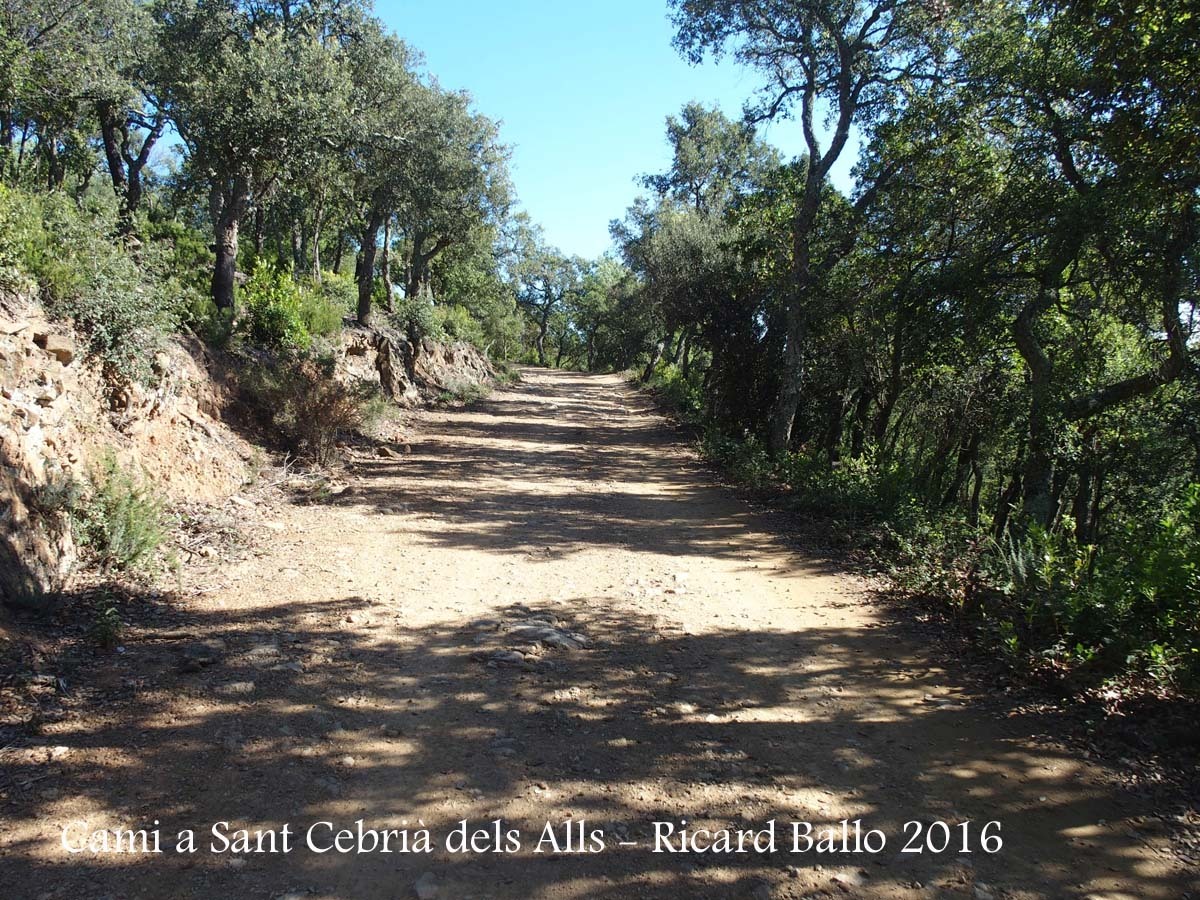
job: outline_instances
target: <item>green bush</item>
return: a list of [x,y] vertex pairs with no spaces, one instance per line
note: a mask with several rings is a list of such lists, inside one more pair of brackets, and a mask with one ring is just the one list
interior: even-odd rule
[[1100,598],[1102,612],[1096,624],[1103,629],[1102,641],[1112,657],[1144,669],[1159,678],[1174,680],[1191,689],[1200,688],[1200,484],[1190,484],[1177,505],[1156,523],[1141,527],[1128,526],[1117,538],[1112,549],[1097,557],[1092,597]]
[[485,348],[486,340],[483,327],[465,307],[457,305],[445,305],[434,308],[434,319],[437,329],[450,340],[468,342],[480,349]]
[[912,497],[912,491],[907,479],[899,468],[882,464],[874,455],[867,454],[858,458],[845,458],[832,462],[823,453],[799,452],[789,454],[779,461],[779,478],[791,488],[794,506],[855,523],[876,522],[889,518],[898,508]]
[[239,294],[244,313],[239,328],[252,343],[268,349],[285,352],[303,352],[311,344],[311,336],[302,314],[304,295],[300,287],[288,273],[279,270],[270,262],[260,262]]
[[116,648],[119,643],[124,628],[124,624],[120,617],[119,610],[113,602],[111,596],[105,595],[93,607],[93,619],[89,632],[91,638],[101,649],[110,651]]
[[652,376],[649,385],[664,403],[679,413],[687,422],[700,422],[704,412],[704,403],[701,373],[693,371],[685,378],[680,368],[676,365],[664,362],[659,364]]
[[42,218],[41,198],[10,189],[0,183],[0,278],[5,286],[15,290],[28,286],[28,279],[34,274],[32,260],[46,239]]
[[951,515],[927,510],[914,503],[896,509],[881,531],[876,554],[893,580],[905,591],[942,601],[976,618],[981,634],[991,634],[1003,655],[1014,661],[1049,663],[1097,678],[1136,673],[1192,691],[1200,686],[1200,486],[1192,485],[1176,507],[1151,527],[1131,528],[1113,538],[1106,549],[1079,544],[1068,526],[1051,532],[1032,525],[1009,532],[997,539]]
[[351,278],[325,272],[319,284],[310,282],[302,285],[299,313],[306,329],[311,336],[332,337],[340,333],[347,315],[353,313],[357,297],[355,284]]
[[210,292],[214,255],[208,240],[202,232],[175,219],[152,215],[143,223],[142,232],[148,246],[155,247],[162,261],[162,266],[183,283],[193,297],[208,297]]
[[452,383],[438,395],[438,403],[442,404],[459,403],[471,403],[484,398],[490,393],[487,386],[474,382],[463,381]]
[[394,326],[405,333],[409,341],[416,344],[426,338],[433,340],[443,340],[446,336],[438,313],[431,302],[424,298],[401,298],[395,305],[395,311],[390,314]]
[[157,552],[167,533],[167,520],[163,504],[148,487],[119,466],[114,455],[108,454],[90,475],[88,488],[85,495],[72,512],[79,541],[105,570],[127,572],[151,570],[157,558]]
[[38,283],[47,312],[58,318],[71,320],[86,337],[88,353],[101,361],[108,375],[119,379],[149,381],[152,377],[151,361],[167,335],[177,327],[189,297],[189,289],[164,273],[163,259],[154,247],[146,248],[141,264],[109,237],[117,230],[113,207],[96,204],[81,210],[65,195],[53,193],[38,197],[7,189],[0,191],[0,263],[7,271],[24,273]]

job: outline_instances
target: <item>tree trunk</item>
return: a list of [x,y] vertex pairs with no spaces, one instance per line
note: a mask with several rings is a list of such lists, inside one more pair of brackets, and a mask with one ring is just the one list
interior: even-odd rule
[[389,312],[394,312],[394,291],[391,276],[391,217],[389,214],[385,219],[383,229],[383,244],[381,257],[380,270],[384,291],[384,307]]
[[118,126],[115,112],[109,102],[99,102],[97,106],[97,114],[101,128],[102,145],[114,191],[119,205],[118,222],[118,229],[121,235],[127,237],[133,233],[133,218],[129,203],[129,181],[118,135]]
[[858,459],[863,456],[865,447],[867,420],[872,400],[871,393],[865,385],[859,388],[856,400],[851,432],[851,441],[850,454],[852,459]]
[[689,332],[684,346],[682,350],[681,361],[681,376],[686,381],[690,375],[693,338],[693,334]]
[[238,247],[239,218],[236,201],[230,200],[223,204],[221,212],[215,225],[215,251],[216,257],[211,287],[212,299],[219,310],[232,310],[234,306],[236,271]]
[[965,436],[960,444],[955,471],[950,485],[943,495],[941,506],[945,507],[949,506],[957,500],[969,472],[978,472],[977,458],[983,432],[976,430]]
[[290,231],[293,280],[299,281],[302,273],[306,267],[306,255],[304,245],[302,224],[297,220],[293,220]]
[[315,206],[311,236],[312,254],[312,279],[315,284],[320,285],[322,281],[321,252],[320,244],[324,214],[324,202],[323,200]]
[[213,250],[216,254],[216,261],[212,269],[212,300],[219,310],[234,310],[234,286],[238,272],[238,228],[245,210],[248,196],[246,179],[238,177],[234,179],[232,187],[218,188],[212,194],[212,231],[215,237]]
[[893,342],[890,368],[887,383],[874,418],[872,428],[872,438],[877,447],[882,445],[891,421],[891,416],[899,397],[901,387],[902,371],[902,355],[900,335],[898,330]]
[[342,271],[345,249],[345,239],[346,237],[344,229],[340,229],[338,233],[334,259],[333,268],[334,273],[340,275]]
[[374,282],[374,273],[378,231],[382,223],[382,214],[371,212],[365,225],[361,238],[360,252],[356,272],[358,287],[357,321],[364,326],[370,325],[372,309],[372,294]]
[[993,535],[996,540],[1000,540],[1007,530],[1010,517],[1021,495],[1022,486],[1021,477],[1022,462],[1025,457],[1025,437],[1019,440],[1009,481],[997,501],[997,507],[993,522]]
[[971,492],[968,510],[968,523],[972,529],[978,526],[982,490],[984,479],[983,470],[976,458],[972,463],[973,484]]
[[659,362],[662,358],[666,347],[674,340],[674,332],[667,335],[664,339],[657,342],[653,351],[650,359],[640,379],[641,384],[649,382]]
[[595,355],[595,346],[596,328],[591,328],[588,333],[586,345],[586,363],[587,371],[594,371]]
[[1047,374],[1034,373],[1031,380],[1031,394],[1026,457],[1023,472],[1022,514],[1026,521],[1048,527],[1053,514],[1051,492],[1054,468],[1051,454],[1053,437],[1050,419],[1051,387]]
[[542,318],[539,323],[539,332],[535,344],[538,356],[539,365],[543,367],[547,367],[547,362],[545,352],[545,341],[548,331],[548,315]]
[[785,347],[780,388],[770,414],[768,441],[770,449],[776,453],[784,453],[790,448],[795,419],[800,405],[805,374],[805,346],[808,335],[807,307],[813,287],[812,256],[812,233],[820,200],[820,191],[824,175],[817,175],[810,161],[803,197],[792,221],[792,249],[791,286],[785,312]]
[[255,205],[254,210],[252,228],[252,244],[255,266],[262,257],[265,240],[265,213],[261,203]]

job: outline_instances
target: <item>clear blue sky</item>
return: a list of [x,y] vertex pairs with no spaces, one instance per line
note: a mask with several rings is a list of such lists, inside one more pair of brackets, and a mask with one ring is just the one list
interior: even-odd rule
[[[425,54],[428,70],[447,88],[469,90],[479,111],[502,122],[502,139],[513,147],[512,172],[521,205],[545,230],[548,240],[568,253],[592,258],[609,248],[608,222],[621,216],[640,191],[636,176],[665,170],[669,164],[664,121],[690,100],[717,105],[734,118],[760,83],[757,74],[729,62],[692,67],[670,46],[673,35],[666,0],[428,0],[376,0],[376,13],[402,38]],[[789,158],[803,150],[799,127],[790,121],[769,126],[764,133]],[[834,183],[846,190],[855,147],[850,147],[834,173]]]

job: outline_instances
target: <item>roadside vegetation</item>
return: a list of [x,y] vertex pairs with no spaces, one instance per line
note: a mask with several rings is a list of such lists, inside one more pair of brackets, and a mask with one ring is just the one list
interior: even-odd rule
[[[774,489],[790,507],[858,534],[904,591],[937,603],[980,636],[981,649],[1018,667],[1055,671],[1075,685],[1168,694],[1200,689],[1200,381],[1197,368],[1200,225],[1196,21],[1168,4],[1011,2],[941,6],[917,3],[794,4],[781,22],[772,3],[674,0],[678,48],[693,61],[724,52],[761,71],[766,88],[748,101],[746,122],[694,103],[666,121],[672,166],[642,179],[648,193],[612,227],[620,256],[578,272],[542,265],[525,301],[544,324],[545,362],[632,373],[699,430],[705,452],[745,484]],[[805,123],[806,151],[787,161],[757,135],[756,124],[789,112]],[[854,131],[863,143],[849,195],[829,183]]]

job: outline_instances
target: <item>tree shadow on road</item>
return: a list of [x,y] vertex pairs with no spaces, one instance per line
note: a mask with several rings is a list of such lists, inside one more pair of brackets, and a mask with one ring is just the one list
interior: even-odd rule
[[[445,897],[748,897],[768,883],[778,896],[971,896],[978,883],[1018,896],[1067,897],[1104,885],[1141,898],[1182,898],[1187,885],[1147,865],[1143,844],[1157,843],[1147,799],[1095,781],[1070,753],[1053,747],[1028,748],[1033,722],[1018,714],[1005,721],[958,703],[912,700],[953,686],[918,661],[896,656],[894,642],[880,631],[837,628],[690,632],[652,617],[613,612],[589,596],[537,608],[509,606],[489,621],[406,629],[401,604],[348,597],[336,603],[278,605],[269,614],[210,610],[134,636],[123,657],[60,659],[59,677],[79,690],[86,713],[34,735],[7,730],[0,788],[0,879],[6,897],[276,897],[291,891],[314,897],[405,897],[420,874],[432,872]],[[778,819],[782,852],[791,840],[783,822],[805,819],[825,828],[849,816],[886,833],[889,847],[877,856],[790,854],[711,856],[651,852],[654,820],[750,829]],[[523,833],[523,850],[516,854],[316,854],[303,847],[304,828],[323,819],[343,827],[416,828],[418,815],[438,845],[462,818],[482,826],[497,818]],[[76,817],[95,827],[146,827],[158,818],[165,837],[182,828],[198,828],[200,852],[144,857],[67,855],[58,843],[62,827]],[[902,854],[905,822],[982,823],[1000,821],[1005,847],[999,854]],[[298,828],[297,848],[289,855],[247,855],[242,862],[207,852],[207,829],[222,819],[242,828]],[[588,855],[532,853],[545,823],[570,819],[605,831],[605,852]],[[534,649],[510,629],[535,617],[588,637],[589,650]],[[526,652],[522,662],[496,662],[502,650]],[[111,686],[85,697],[90,682]]]

